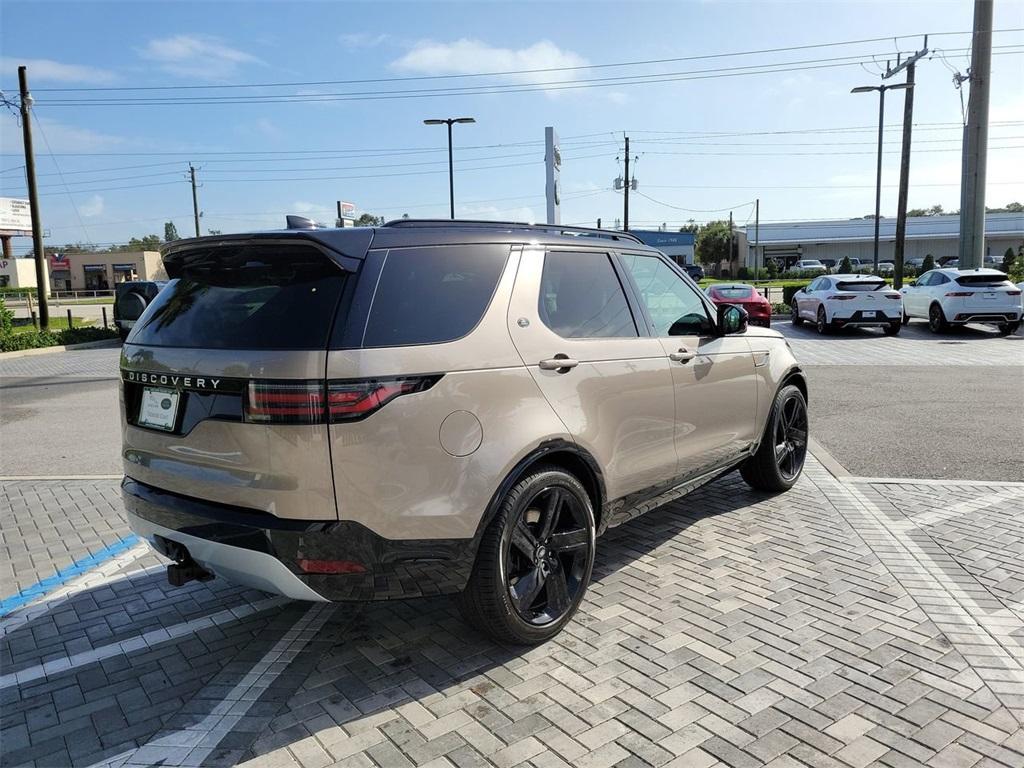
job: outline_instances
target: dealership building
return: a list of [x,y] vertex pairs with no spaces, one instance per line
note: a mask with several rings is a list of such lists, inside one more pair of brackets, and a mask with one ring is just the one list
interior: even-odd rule
[[[846,256],[867,261],[873,260],[874,218],[865,219],[794,222],[760,224],[756,233],[754,227],[746,226],[746,266],[752,266],[756,263],[762,267],[768,259],[774,259],[783,269],[802,259],[841,259]],[[931,255],[937,263],[942,257],[958,257],[960,222],[959,215],[907,217],[905,259]],[[1008,247],[1017,250],[1024,244],[1024,213],[988,213],[985,218],[985,253],[1000,259]],[[896,219],[882,218],[879,223],[879,261],[894,261]]]
[[51,254],[48,261],[51,291],[109,290],[117,283],[134,280],[167,280],[167,275],[164,269],[160,253],[156,251],[109,252],[87,253]]

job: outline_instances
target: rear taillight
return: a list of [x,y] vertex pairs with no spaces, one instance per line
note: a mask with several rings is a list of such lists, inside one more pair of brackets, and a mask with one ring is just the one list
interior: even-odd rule
[[1006,294],[1010,296],[1020,296],[1022,292],[1019,290],[1008,290],[1010,291],[1006,291]]
[[352,421],[367,417],[398,396],[429,390],[442,376],[435,375],[363,380],[334,380],[327,383],[326,391],[321,381],[250,381],[248,386],[243,420],[254,423],[311,424]]
[[315,381],[291,382],[255,381],[249,382],[244,410],[244,420],[248,422],[261,423],[310,424],[322,423],[324,419],[324,407],[323,384]]
[[947,297],[970,297],[974,293],[969,291],[968,292],[964,292],[948,292],[944,295]]
[[407,394],[428,390],[440,379],[438,375],[385,379],[376,379],[357,381],[333,381],[328,383],[327,400],[327,411],[331,422],[355,421],[366,417],[397,397]]
[[852,300],[857,297],[853,295],[843,294],[832,294],[827,297],[827,300],[836,300],[840,301],[847,300]]
[[888,293],[884,295],[886,298],[894,300],[899,300],[902,298],[901,294],[897,293]]

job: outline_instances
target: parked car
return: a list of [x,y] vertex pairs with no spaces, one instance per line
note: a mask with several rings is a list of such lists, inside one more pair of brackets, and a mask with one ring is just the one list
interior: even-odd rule
[[770,327],[772,308],[771,303],[752,285],[741,283],[718,283],[707,287],[705,292],[715,305],[730,304],[740,306],[747,312],[750,324],[765,327]]
[[1013,333],[1020,327],[1022,314],[1021,289],[1010,282],[1007,275],[1001,271],[983,268],[967,270],[944,268],[931,270],[902,288],[904,310],[903,321],[905,325],[912,318],[926,318],[933,333],[941,333],[953,326],[971,322],[995,325],[1003,336]]
[[122,341],[124,341],[137,320],[165,285],[168,281],[129,281],[115,284],[113,311],[113,320]]
[[819,260],[799,260],[786,271],[790,274],[801,275],[809,273],[820,274],[828,273],[826,268]]
[[895,270],[895,266],[893,262],[884,261],[880,261],[878,265],[878,269],[877,271],[879,275],[883,275],[890,276],[894,274]]
[[806,321],[815,323],[818,334],[826,334],[845,327],[881,327],[886,335],[897,335],[901,329],[902,305],[900,293],[894,290],[882,279],[871,275],[859,274],[819,277],[793,296],[791,307],[793,325],[800,326]]
[[838,268],[842,260],[836,259],[826,258],[824,259],[820,259],[821,264],[825,267],[827,273],[831,273],[835,272]]
[[552,637],[572,618],[590,581],[598,536],[660,500],[683,494],[737,467],[751,487],[777,492],[789,489],[801,474],[807,447],[806,381],[785,340],[776,331],[749,327],[741,307],[713,304],[675,263],[629,234],[548,225],[402,220],[373,228],[303,229],[180,240],[165,246],[164,263],[172,279],[132,330],[122,353],[123,495],[132,529],[172,561],[167,574],[173,585],[214,576],[305,601],[368,600],[455,593],[464,616],[482,631],[509,643],[537,643]]
[[699,281],[705,279],[706,274],[704,268],[698,264],[683,264],[682,267],[689,276],[695,281]]

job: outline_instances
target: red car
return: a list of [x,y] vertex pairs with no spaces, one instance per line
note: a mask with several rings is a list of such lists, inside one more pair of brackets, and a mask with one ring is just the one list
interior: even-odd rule
[[772,308],[770,302],[751,285],[740,283],[732,284],[720,283],[709,286],[706,290],[707,294],[715,304],[731,304],[740,306],[747,311],[749,324],[770,327]]

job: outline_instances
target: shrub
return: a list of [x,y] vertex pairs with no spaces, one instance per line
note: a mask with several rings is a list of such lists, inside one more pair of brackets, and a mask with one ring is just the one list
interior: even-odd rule
[[789,315],[791,312],[791,305],[784,302],[774,302],[772,305],[772,313],[775,315]]
[[6,337],[12,333],[13,319],[13,312],[8,308],[7,308],[3,298],[0,296],[0,337]]
[[786,305],[791,305],[793,300],[793,296],[799,291],[806,287],[806,283],[802,284],[796,285],[788,285],[783,287],[783,300]]
[[15,334],[11,333],[0,334],[0,352],[16,351],[53,346],[67,345],[118,338],[117,332],[111,329],[88,327],[81,327],[57,331],[33,331]]
[[0,297],[5,296],[18,296],[35,295],[37,289],[30,287],[2,287],[0,290]]
[[777,262],[773,258],[767,262],[767,274],[769,279],[776,279],[779,275],[779,267]]
[[934,258],[931,254],[927,254],[925,257],[921,267],[921,273],[923,273],[935,269],[935,263]]
[[1008,274],[1013,268],[1013,264],[1016,258],[1016,253],[1012,247],[1008,247],[1003,255],[1002,264],[1002,270]]
[[848,256],[844,256],[841,262],[837,271],[841,274],[850,274],[852,271],[852,264]]
[[737,278],[741,280],[745,280],[750,279],[751,275],[751,271],[747,266],[743,266],[738,269]]
[[1015,282],[1019,282],[1024,281],[1024,249],[1022,249],[1016,256],[1008,272],[1011,278]]

